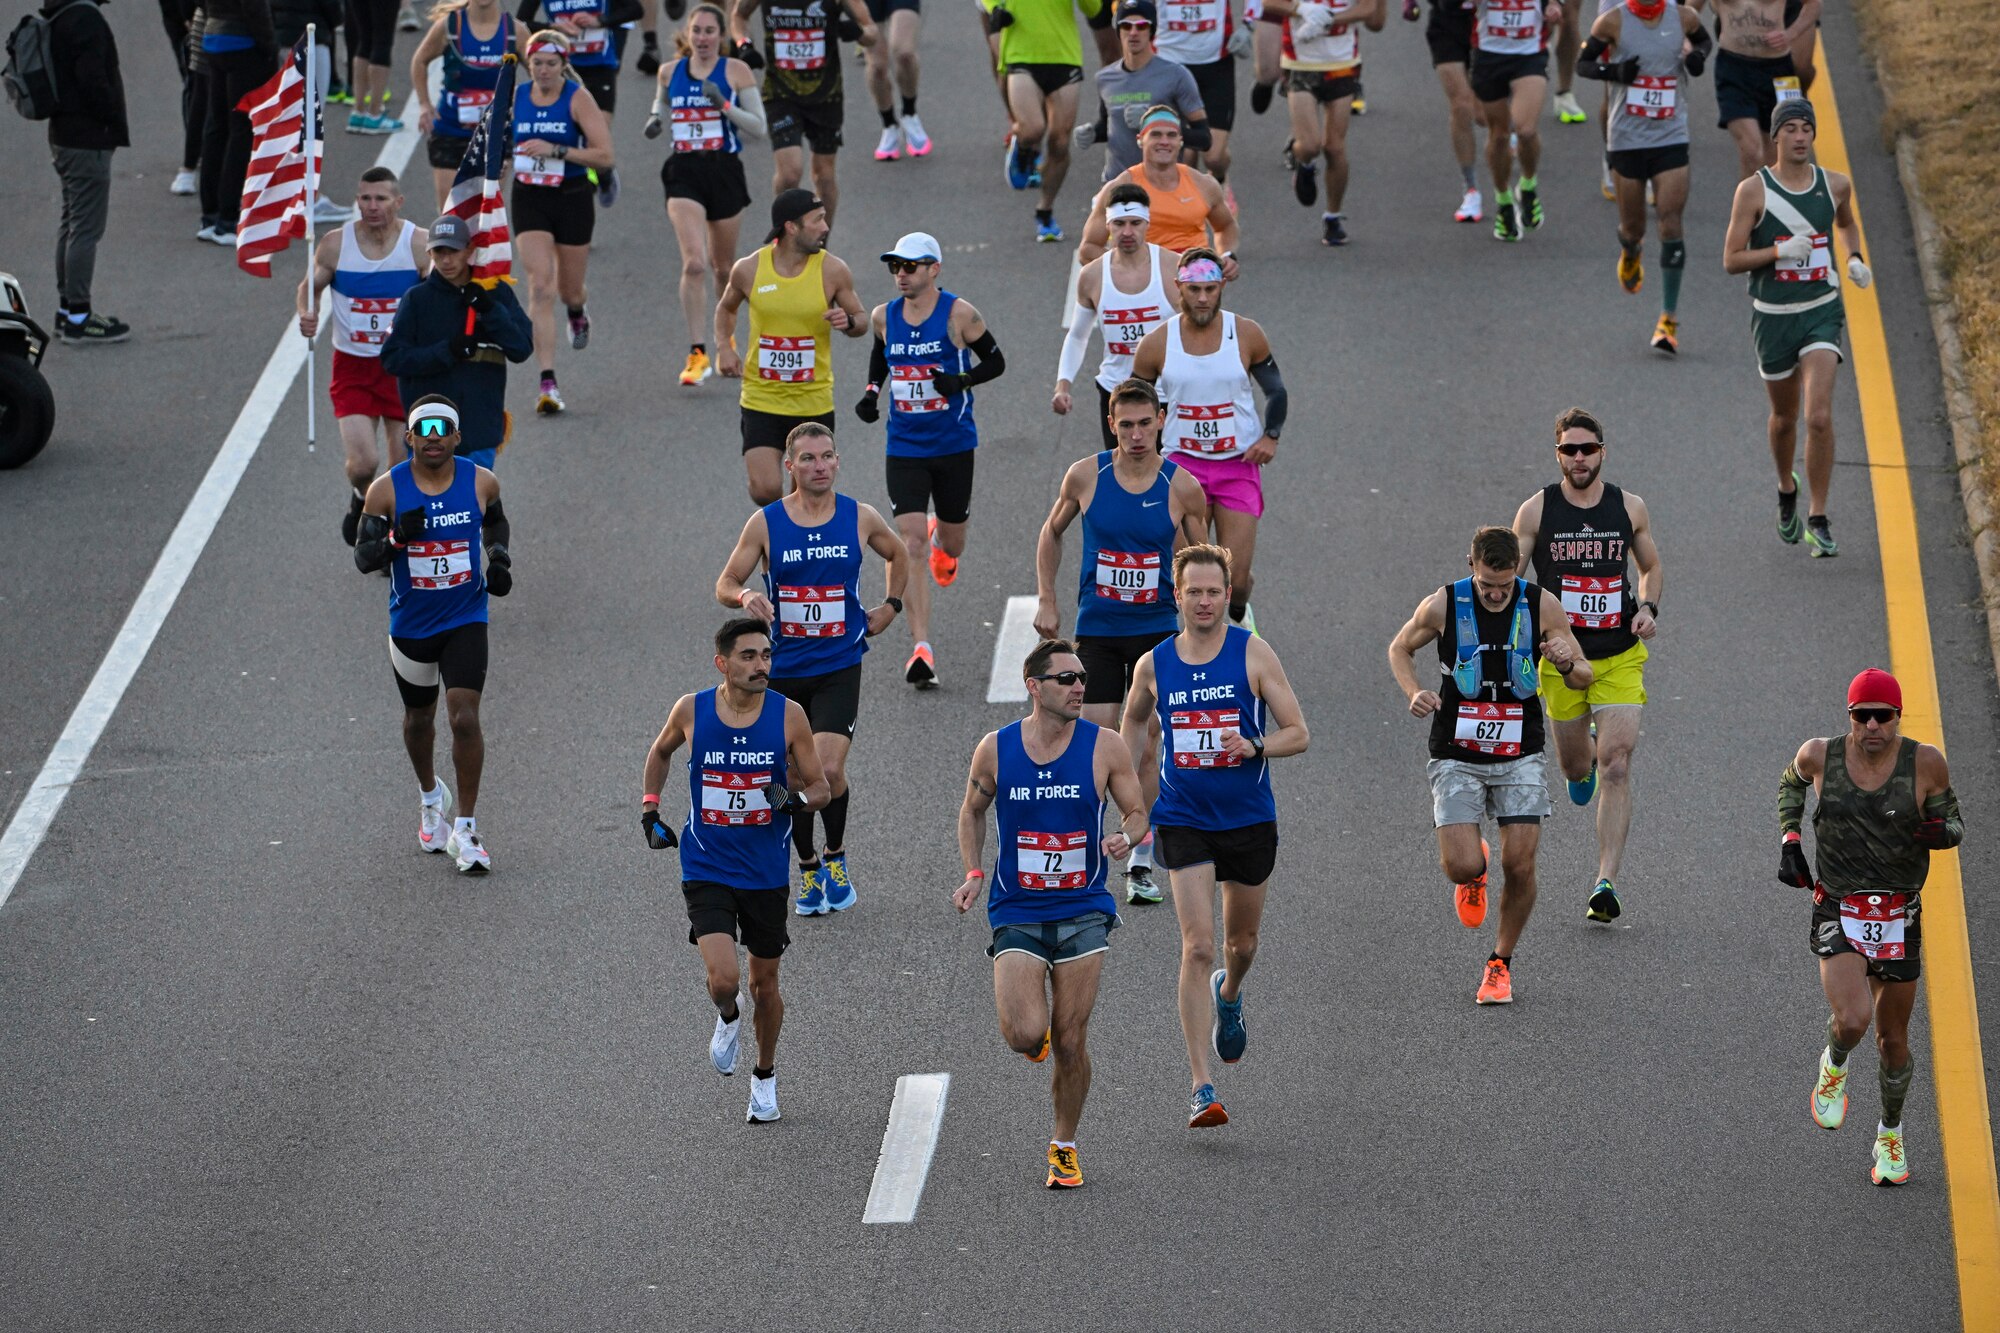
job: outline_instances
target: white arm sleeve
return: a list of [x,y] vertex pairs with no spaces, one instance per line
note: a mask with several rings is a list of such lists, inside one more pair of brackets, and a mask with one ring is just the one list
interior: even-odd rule
[[768,130],[766,114],[759,87],[754,84],[737,91],[736,101],[724,109],[724,114],[744,133],[759,139],[767,138]]
[[1075,305],[1060,357],[1057,377],[1074,385],[1083,363],[1092,332],[1096,325],[1098,317],[1096,311],[1079,302]]

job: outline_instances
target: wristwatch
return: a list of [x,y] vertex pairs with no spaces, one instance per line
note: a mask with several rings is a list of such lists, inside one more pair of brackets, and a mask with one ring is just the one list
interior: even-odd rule
[[1638,607],[1645,610],[1657,620],[1659,616],[1659,607],[1657,602],[1650,600],[1643,600],[1638,603]]
[[1265,756],[1265,742],[1262,736],[1250,738],[1255,751],[1255,757],[1262,760]]
[[893,611],[899,615],[903,613],[904,607],[903,599],[891,596],[884,599],[884,604],[890,607]]

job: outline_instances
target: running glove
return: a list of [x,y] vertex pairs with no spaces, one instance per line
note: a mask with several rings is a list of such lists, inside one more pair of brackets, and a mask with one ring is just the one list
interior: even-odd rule
[[1778,261],[1796,264],[1801,264],[1809,260],[1813,247],[1812,237],[1806,236],[1787,236],[1777,242],[1774,248]]
[[1241,59],[1250,55],[1254,45],[1252,30],[1247,24],[1240,24],[1233,27],[1226,44],[1226,50],[1230,56]]
[[985,17],[986,30],[990,34],[996,34],[1015,22],[1015,17],[1005,4],[996,4],[987,13]]
[[966,387],[966,376],[953,372],[938,370],[933,372],[930,383],[941,396],[948,397],[964,392]]
[[879,399],[879,389],[871,385],[857,403],[854,409],[858,418],[865,423],[874,424],[880,420]]
[[662,819],[660,813],[656,810],[642,810],[641,826],[649,846],[655,850],[669,849],[677,846],[677,838],[673,831]]
[[1330,6],[1315,0],[1307,0],[1295,10],[1292,25],[1292,34],[1294,41],[1309,40],[1322,36],[1330,31],[1334,20],[1333,11]]
[[1127,127],[1137,131],[1151,108],[1146,103],[1134,103],[1124,107],[1121,114]]
[[653,115],[645,123],[643,130],[644,137],[648,139],[654,139],[660,136],[663,131],[663,123],[659,115]]
[[712,79],[703,80],[701,87],[704,95],[711,104],[720,109],[725,108],[729,105],[729,96],[726,90]]
[[485,573],[487,589],[492,596],[504,597],[509,594],[513,585],[511,570],[511,557],[505,545],[496,544],[485,547],[486,568]]
[[491,310],[493,306],[493,300],[490,289],[478,282],[468,282],[464,290],[464,298],[467,305],[476,312],[483,314]]
[[836,16],[835,31],[839,40],[849,42],[858,42],[863,32],[857,20],[843,8]]
[[421,506],[402,511],[397,515],[394,528],[395,539],[397,544],[406,546],[422,539],[426,528],[426,512]]
[[1933,850],[1942,850],[1955,845],[1947,831],[1946,822],[1943,818],[1929,818],[1920,822],[1913,833],[1913,839],[1920,845]]
[[472,359],[480,349],[477,337],[471,333],[460,333],[452,338],[451,343],[452,353],[456,360],[464,361]]
[[1847,271],[1849,278],[1857,288],[1865,289],[1872,284],[1872,271],[1859,255],[1851,255],[1848,260]]
[[1793,833],[1785,835],[1781,853],[1781,861],[1778,877],[1781,882],[1800,888],[1810,888],[1814,886],[1813,872],[1805,857],[1799,835]]
[[766,785],[763,790],[768,802],[773,809],[792,817],[806,812],[807,806],[800,794],[789,790],[780,784],[773,782]]
[[751,42],[745,41],[738,44],[734,52],[735,57],[743,62],[754,71],[765,68],[765,59],[761,51]]

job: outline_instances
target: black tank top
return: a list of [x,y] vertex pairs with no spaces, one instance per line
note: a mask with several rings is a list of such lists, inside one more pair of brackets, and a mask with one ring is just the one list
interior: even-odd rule
[[[1543,712],[1539,693],[1518,699],[1507,684],[1507,649],[1512,636],[1515,602],[1498,612],[1488,611],[1474,592],[1474,616],[1481,647],[1481,687],[1472,698],[1460,693],[1450,673],[1459,653],[1452,586],[1442,589],[1445,617],[1444,630],[1437,642],[1441,673],[1438,692],[1443,705],[1433,716],[1429,740],[1430,757],[1476,763],[1501,763],[1542,752],[1544,745]],[[1540,587],[1527,583],[1529,630],[1526,651],[1533,655],[1540,640]]]
[[1579,509],[1568,500],[1561,482],[1545,486],[1537,541],[1531,557],[1536,580],[1558,596],[1585,657],[1595,662],[1628,650],[1637,640],[1629,628],[1637,606],[1627,565],[1633,529],[1622,489],[1606,482],[1599,503],[1590,509]]

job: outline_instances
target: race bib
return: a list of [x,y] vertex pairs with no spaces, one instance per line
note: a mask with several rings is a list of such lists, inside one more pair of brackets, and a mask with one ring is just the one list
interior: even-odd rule
[[771,32],[772,53],[777,68],[788,70],[816,70],[826,65],[827,37],[825,29],[776,29]]
[[672,147],[675,152],[719,151],[724,145],[721,112],[711,104],[705,102],[700,106],[677,107],[672,110]]
[[1204,34],[1216,31],[1221,25],[1221,0],[1210,0],[1210,3],[1168,3],[1163,7],[1161,31],[1188,34]]
[[557,187],[562,186],[566,170],[560,161],[529,156],[518,152],[513,157],[515,177],[518,183],[536,186]]
[[1677,77],[1673,75],[1654,76],[1641,74],[1626,90],[1624,109],[1626,115],[1650,119],[1670,119],[1677,113]]
[[1526,706],[1520,703],[1485,703],[1465,702],[1459,705],[1454,736],[1455,744],[1482,754],[1509,757],[1520,756]]
[[893,410],[897,412],[929,412],[947,409],[948,401],[937,391],[930,377],[941,368],[934,364],[898,365],[891,368],[890,390]]
[[1840,920],[1844,935],[1855,951],[1871,959],[1900,960],[1906,957],[1907,895],[1900,893],[1867,893],[1845,895],[1840,901]]
[[1569,622],[1573,627],[1585,629],[1612,629],[1621,626],[1624,583],[1622,574],[1598,577],[1563,575],[1559,576],[1561,601]]
[[1100,549],[1097,554],[1095,591],[1098,597],[1136,605],[1153,605],[1159,602],[1162,555],[1158,552],[1123,552]]
[[758,337],[757,374],[760,379],[791,383],[810,383],[815,379],[816,359],[816,340],[811,337],[783,337],[766,335]]
[[[1774,266],[1774,280],[1781,282],[1826,282],[1833,264],[1829,235],[1822,233],[1816,233],[1811,236],[1812,250],[1806,258],[1796,261],[1778,260]],[[1775,239],[1777,244],[1789,239],[1789,235],[1781,234]]]
[[1240,766],[1240,759],[1222,749],[1221,733],[1225,730],[1240,731],[1241,715],[1239,709],[1175,711],[1169,714],[1173,766],[1177,768],[1215,768]]
[[1086,887],[1088,878],[1089,833],[1082,831],[1057,834],[1024,831],[1017,834],[1017,882],[1021,888],[1031,890],[1076,889]]
[[819,638],[842,636],[845,632],[846,600],[847,590],[843,587],[819,587],[780,585],[777,589],[777,606],[781,637]]
[[1188,452],[1200,454],[1224,454],[1236,452],[1234,404],[1228,403],[1215,405],[1176,404],[1174,428],[1177,447]]
[[475,125],[481,122],[494,97],[493,90],[460,89],[455,94],[458,122],[462,125]]
[[579,57],[602,55],[611,48],[611,35],[609,29],[600,26],[580,30],[578,35],[571,41],[569,54],[572,64]]
[[412,590],[440,590],[463,585],[472,579],[470,545],[468,540],[449,540],[445,541],[421,541],[409,544],[405,549],[406,566]]
[[1777,105],[1782,105],[1785,101],[1801,98],[1803,94],[1799,77],[1795,76],[1774,77],[1773,82]]
[[1496,40],[1515,41],[1536,38],[1539,28],[1541,0],[1490,0],[1484,20],[1485,36]]
[[1136,308],[1105,309],[1101,316],[1107,353],[1116,357],[1129,357],[1135,355],[1138,344],[1161,321],[1162,311],[1156,305]]
[[728,827],[770,825],[774,813],[763,789],[771,780],[770,772],[702,771],[701,776],[701,797],[700,822],[705,825]]
[[389,334],[400,297],[356,297],[349,300],[349,316],[351,339],[356,344],[379,347]]

